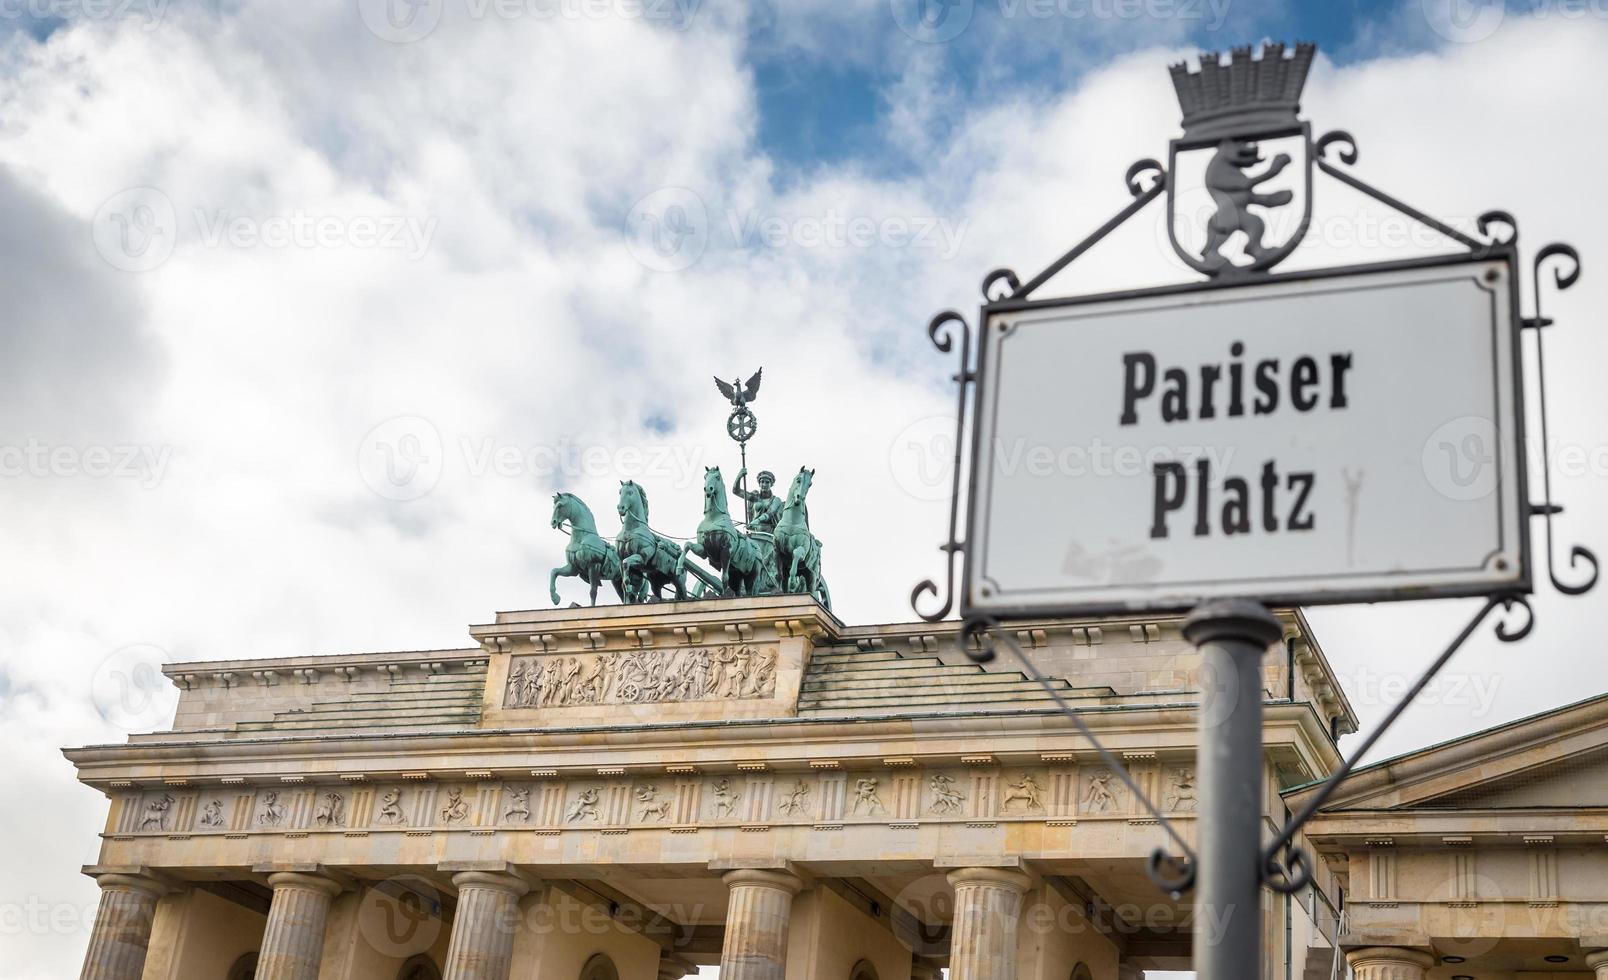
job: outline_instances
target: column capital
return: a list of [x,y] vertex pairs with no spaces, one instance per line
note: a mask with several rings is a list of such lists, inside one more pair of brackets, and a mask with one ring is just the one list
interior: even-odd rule
[[454,873],[451,880],[454,886],[461,891],[468,888],[481,888],[499,891],[510,895],[517,899],[522,897],[532,889],[532,883],[523,877],[508,871],[487,871],[471,870]]
[[784,891],[791,896],[796,894],[802,889],[804,882],[800,877],[787,871],[775,869],[741,868],[727,871],[722,875],[722,879],[729,888],[741,886],[773,888]]
[[283,889],[299,889],[315,891],[332,897],[348,889],[347,883],[324,873],[309,871],[277,871],[268,874],[267,883],[276,891]]
[[126,891],[143,893],[155,898],[159,898],[178,890],[173,883],[149,874],[133,872],[111,872],[95,875],[95,881],[102,891]]
[[1032,878],[1022,871],[1012,868],[979,866],[956,868],[948,872],[947,878],[952,887],[957,888],[965,886],[989,886],[1007,889],[1019,895],[1024,893],[1032,886]]
[[1590,969],[1598,971],[1601,976],[1604,970],[1608,970],[1608,949],[1599,949],[1588,953],[1585,959],[1585,965]]
[[444,861],[437,864],[437,870],[451,874],[454,885],[461,889],[465,887],[479,887],[503,890],[519,898],[532,891],[538,890],[542,884],[540,880],[521,871],[510,861]]
[[1413,948],[1390,946],[1370,946],[1347,951],[1347,962],[1355,970],[1358,980],[1422,980],[1425,972],[1435,965],[1435,958],[1428,953]]

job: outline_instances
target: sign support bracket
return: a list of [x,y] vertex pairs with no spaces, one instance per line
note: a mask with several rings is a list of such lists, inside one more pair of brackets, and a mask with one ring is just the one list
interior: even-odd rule
[[1525,609],[1526,618],[1520,627],[1511,630],[1506,622],[1498,622],[1494,631],[1497,638],[1504,643],[1518,642],[1528,636],[1534,625],[1534,613],[1526,597],[1514,596],[1489,598],[1476,614],[1393,707],[1385,718],[1339,768],[1326,777],[1316,792],[1262,852],[1263,879],[1269,886],[1280,893],[1293,894],[1312,883],[1312,861],[1295,843],[1295,836],[1329,799],[1354,769],[1479,627],[1497,606],[1508,612],[1516,605]]

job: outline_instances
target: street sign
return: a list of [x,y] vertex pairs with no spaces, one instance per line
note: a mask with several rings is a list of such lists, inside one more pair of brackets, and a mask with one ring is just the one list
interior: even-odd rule
[[1089,614],[1190,608],[1210,598],[1234,597],[1272,604],[1314,604],[1529,592],[1529,578],[1515,258],[1501,247],[1478,254],[1059,300],[1004,300],[983,308],[963,615]]
[[[1344,129],[1317,134],[1299,110],[1315,46],[1267,44],[1170,66],[1183,118],[1164,165],[1150,157],[1133,162],[1124,178],[1133,200],[1030,278],[1000,267],[985,275],[978,337],[954,309],[935,315],[926,332],[939,352],[958,355],[956,441],[945,579],[918,582],[910,599],[924,621],[939,623],[959,604],[962,651],[985,664],[1002,644],[1035,677],[1171,839],[1146,869],[1153,883],[1175,896],[1193,890],[1200,920],[1221,925],[1192,933],[1192,967],[1201,980],[1262,976],[1262,888],[1292,896],[1313,885],[1314,861],[1295,841],[1303,824],[1494,609],[1504,610],[1495,638],[1514,643],[1531,633],[1529,518],[1543,520],[1546,576],[1562,595],[1583,595],[1596,585],[1600,563],[1587,546],[1570,546],[1566,576],[1557,564],[1550,471],[1542,464],[1539,501],[1528,496],[1521,333],[1532,333],[1540,444],[1548,445],[1542,293],[1569,289],[1581,275],[1578,252],[1558,241],[1535,250],[1529,264],[1532,314],[1520,314],[1517,219],[1505,210],[1480,213],[1470,235],[1356,176],[1357,141]],[[1270,845],[1264,846],[1263,659],[1284,628],[1265,607],[1480,595],[1484,607]],[[1197,844],[1189,844],[1018,645],[1013,619],[1187,610],[1181,633],[1200,653]],[[1276,272],[1313,226],[1315,177],[1321,173],[1466,250],[1447,256],[1302,272]],[[1034,294],[1152,202],[1164,199],[1170,248],[1205,283],[1047,300]],[[1194,173],[1210,203],[1193,213],[1180,203]],[[968,407],[972,408],[969,465],[962,465]]]

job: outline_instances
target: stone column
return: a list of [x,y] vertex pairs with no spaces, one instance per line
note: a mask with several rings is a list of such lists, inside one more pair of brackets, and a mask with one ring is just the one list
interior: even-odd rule
[[1608,950],[1600,950],[1590,953],[1585,960],[1586,966],[1594,971],[1595,980],[1608,980]]
[[1347,961],[1354,971],[1355,980],[1425,980],[1426,974],[1435,961],[1431,955],[1417,950],[1401,947],[1365,947],[1347,952]]
[[956,904],[951,936],[950,980],[1014,980],[1017,954],[1017,928],[1023,896],[1032,881],[1026,874],[1012,869],[977,867],[950,871],[947,877],[955,892]]
[[82,980],[140,980],[144,968],[157,901],[169,889],[155,879],[136,874],[102,874],[97,879],[101,896],[93,929],[80,976]]
[[506,980],[510,975],[515,932],[519,918],[518,901],[532,886],[525,879],[505,871],[465,871],[453,875],[452,882],[459,889],[443,980]]
[[274,872],[267,877],[273,893],[255,975],[258,980],[317,980],[321,963],[328,912],[334,896],[343,890],[342,884],[327,876],[313,872]]
[[740,869],[727,872],[722,878],[730,890],[720,968],[721,980],[784,980],[792,899],[802,887],[803,881],[789,872],[774,870]]

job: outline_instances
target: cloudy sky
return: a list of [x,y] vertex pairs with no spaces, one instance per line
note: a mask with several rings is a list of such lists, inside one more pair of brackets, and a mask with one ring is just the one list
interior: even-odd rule
[[[1524,246],[1565,238],[1580,247],[1586,272],[1574,290],[1548,299],[1554,459],[1562,541],[1608,545],[1608,397],[1603,391],[1608,124],[1600,95],[1608,16],[1603,0],[1346,0],[1322,4],[1258,0],[812,0],[746,5],[720,0],[340,0],[289,7],[246,0],[0,0],[0,258],[6,307],[0,334],[0,737],[4,737],[0,941],[6,978],[75,974],[96,889],[75,870],[94,859],[106,801],[76,784],[59,746],[108,742],[165,724],[171,700],[143,697],[138,678],[155,661],[457,646],[496,610],[540,607],[566,540],[547,527],[555,489],[592,500],[608,530],[617,479],[648,486],[656,526],[682,534],[696,524],[704,465],[737,466],[710,378],[766,368],[755,467],[818,469],[811,505],[840,615],[854,623],[909,619],[909,586],[940,571],[952,363],[930,348],[923,326],[937,309],[975,309],[982,274],[1003,264],[1029,275],[1128,201],[1121,175],[1132,160],[1164,154],[1179,116],[1164,66],[1196,52],[1266,39],[1316,39],[1323,47],[1304,100],[1315,125],[1357,134],[1361,174],[1464,229],[1491,207],[1518,214]],[[1382,747],[1399,752],[1602,691],[1600,595],[1565,601],[1543,587],[1535,635],[1520,648],[1479,636]],[[1364,719],[1375,719],[1472,610],[1454,602],[1313,612],[1322,642]],[[1318,229],[1292,265],[1422,253],[1438,244],[1329,182],[1318,196]],[[1069,292],[1183,279],[1149,211],[1055,283]]]

